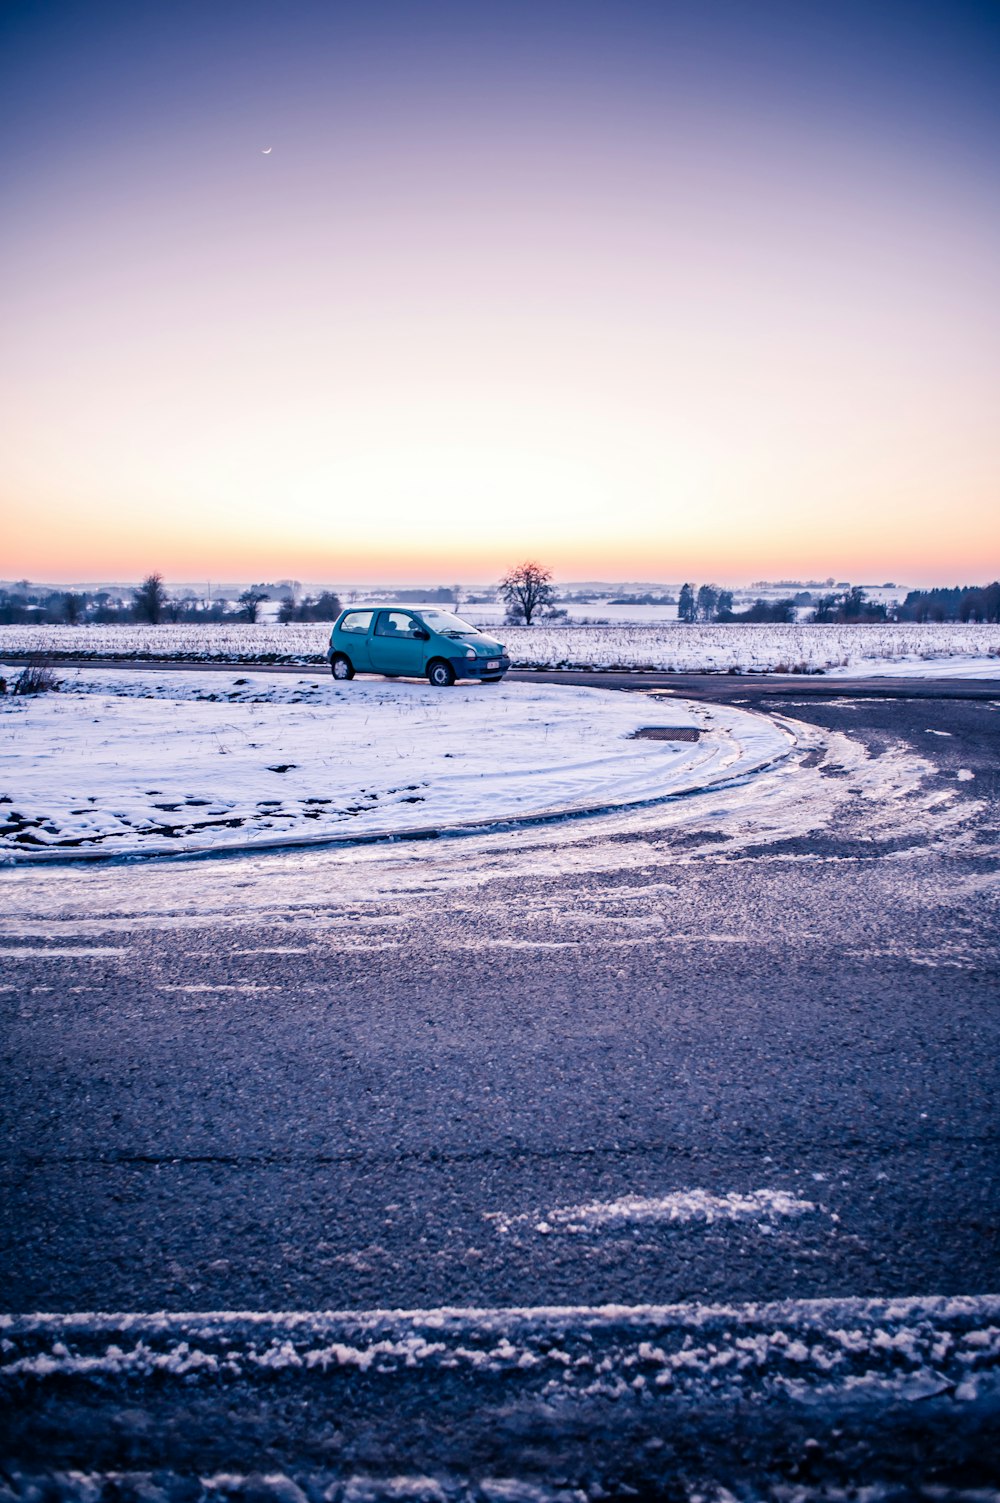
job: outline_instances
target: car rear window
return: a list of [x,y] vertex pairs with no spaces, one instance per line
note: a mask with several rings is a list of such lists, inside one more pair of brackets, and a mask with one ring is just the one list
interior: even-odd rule
[[374,612],[368,610],[348,613],[341,622],[339,629],[344,632],[366,634],[370,627]]

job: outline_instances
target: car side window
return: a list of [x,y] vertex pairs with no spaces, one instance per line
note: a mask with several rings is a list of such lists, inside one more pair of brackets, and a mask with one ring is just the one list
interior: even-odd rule
[[409,613],[396,611],[382,611],[379,616],[374,635],[381,637],[413,637],[417,629],[417,624],[415,620]]
[[358,611],[350,613],[343,618],[339,629],[343,632],[351,633],[366,634],[369,630],[374,613],[372,610]]

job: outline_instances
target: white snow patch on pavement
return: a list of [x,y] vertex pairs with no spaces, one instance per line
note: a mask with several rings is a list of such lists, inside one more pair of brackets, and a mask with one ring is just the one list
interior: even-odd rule
[[252,982],[212,984],[204,983],[178,984],[156,983],[156,990],[168,993],[197,994],[206,993],[231,993],[254,994],[282,990],[283,986],[276,984],[264,984]]
[[124,956],[128,951],[123,947],[60,947],[22,946],[20,947],[0,950],[0,957],[6,960],[43,957],[47,960],[65,958],[75,959],[82,958],[101,958],[111,956]]
[[1000,1295],[958,1297],[852,1298],[704,1305],[577,1306],[356,1311],[30,1314],[0,1316],[0,1377],[7,1383],[181,1380],[187,1389],[201,1382],[256,1382],[281,1373],[323,1373],[330,1382],[364,1371],[375,1379],[409,1369],[498,1376],[545,1397],[582,1398],[604,1395],[627,1399],[640,1393],[735,1399],[760,1394],[799,1402],[851,1392],[918,1402],[941,1393],[958,1403],[997,1398],[1000,1375]]
[[585,1233],[639,1224],[732,1221],[800,1215],[815,1211],[817,1206],[786,1191],[765,1189],[716,1195],[701,1188],[674,1192],[660,1197],[627,1196],[615,1199],[556,1208],[543,1214],[536,1213],[513,1215],[502,1212],[483,1213],[501,1235],[516,1227],[529,1227],[542,1235],[554,1232]]
[[[736,776],[789,751],[793,736],[762,714],[590,689],[536,685],[458,686],[443,692],[423,683],[370,681],[316,685],[307,704],[294,680],[248,674],[228,698],[229,677],[215,673],[90,669],[69,673],[59,694],[0,700],[0,850],[15,854],[106,849],[118,854],[173,853],[186,849],[232,849],[260,843],[378,835],[635,804]],[[633,740],[635,731],[646,726],[698,730],[697,741]]]

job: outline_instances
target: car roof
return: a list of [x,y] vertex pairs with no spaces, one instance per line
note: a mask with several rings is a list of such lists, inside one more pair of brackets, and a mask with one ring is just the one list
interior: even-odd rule
[[[352,613],[358,611],[369,611],[388,610],[407,611],[415,613],[419,613],[424,607],[407,603],[389,602],[368,602],[352,605],[344,608],[343,614]],[[439,609],[439,607],[429,607],[433,609]]]

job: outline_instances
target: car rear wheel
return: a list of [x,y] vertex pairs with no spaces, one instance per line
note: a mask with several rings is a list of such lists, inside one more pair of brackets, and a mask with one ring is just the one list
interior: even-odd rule
[[455,681],[455,673],[450,664],[443,660],[437,659],[428,664],[427,676],[431,685],[437,687],[444,687],[451,686]]
[[338,681],[345,681],[353,679],[355,671],[349,659],[345,654],[337,653],[331,661],[331,672],[334,679]]

